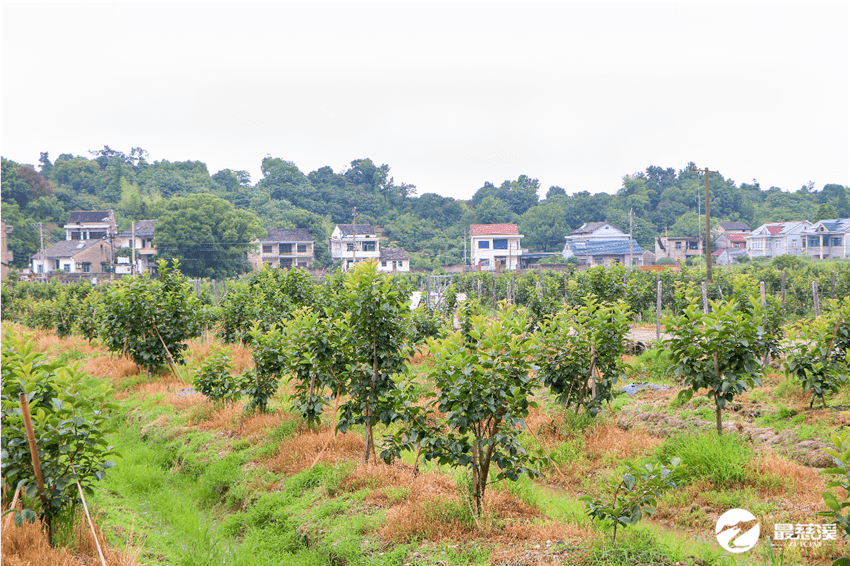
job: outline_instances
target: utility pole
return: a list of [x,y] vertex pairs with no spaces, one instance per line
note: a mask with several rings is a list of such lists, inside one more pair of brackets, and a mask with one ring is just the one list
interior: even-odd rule
[[463,263],[465,267],[467,264],[467,233],[466,229],[462,229],[462,236],[464,244],[464,250]]
[[136,247],[135,234],[135,221],[133,221],[131,225],[131,262],[132,260],[131,274],[136,274],[136,258],[135,251]]
[[46,278],[46,267],[44,263],[44,247],[43,224],[41,223],[34,223],[31,225],[38,227],[40,234],[40,255],[41,267],[42,271],[38,276],[39,279]]
[[694,168],[698,171],[705,173],[705,198],[706,234],[705,241],[707,277],[707,282],[711,284],[712,278],[712,263],[711,254],[710,231],[710,192],[709,173],[720,173],[717,171],[710,171],[707,167],[703,170]]
[[633,208],[630,208],[629,218],[630,222],[629,228],[629,243],[628,268],[631,269],[633,265],[633,259],[632,255],[633,245]]
[[353,241],[352,248],[352,270],[356,262],[356,229],[357,231],[356,224],[356,207],[353,207],[353,219],[354,225],[353,223],[352,243]]

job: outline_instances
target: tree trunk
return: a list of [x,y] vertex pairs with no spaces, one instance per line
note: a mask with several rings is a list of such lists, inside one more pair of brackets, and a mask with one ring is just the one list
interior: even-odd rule
[[722,435],[722,409],[718,406],[716,406],[716,424],[717,432],[719,436]]

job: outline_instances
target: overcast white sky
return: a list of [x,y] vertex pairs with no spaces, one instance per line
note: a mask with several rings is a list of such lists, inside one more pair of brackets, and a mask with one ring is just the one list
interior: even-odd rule
[[82,155],[106,145],[127,152],[135,145],[148,150],[152,160],[201,160],[214,173],[223,168],[248,170],[256,183],[261,161],[267,154],[295,162],[305,174],[327,164],[337,172],[358,157],[388,164],[396,181],[416,184],[418,191],[468,199],[486,180],[497,184],[524,174],[540,179],[542,198],[551,184],[573,191],[616,192],[623,176],[653,165],[683,169],[690,160],[741,183],[757,179],[763,188],[774,186],[793,191],[811,180],[819,190],[826,183],[850,184],[850,13],[847,2],[824,4],[436,4],[321,5],[313,4],[45,4],[3,3],[3,157],[36,165],[41,151]]

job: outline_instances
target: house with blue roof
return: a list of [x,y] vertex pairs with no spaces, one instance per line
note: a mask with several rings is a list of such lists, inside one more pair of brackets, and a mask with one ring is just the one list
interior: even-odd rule
[[843,219],[833,219],[817,221],[800,235],[805,238],[804,251],[810,256],[817,259],[850,258],[850,218]]
[[584,224],[567,237],[562,254],[566,259],[576,257],[581,265],[591,266],[596,265],[608,266],[619,263],[625,265],[643,265],[644,251],[637,242],[615,225],[607,222],[593,222]]

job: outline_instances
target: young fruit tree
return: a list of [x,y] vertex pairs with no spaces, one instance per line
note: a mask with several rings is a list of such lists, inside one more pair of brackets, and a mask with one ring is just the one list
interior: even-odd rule
[[365,424],[365,443],[364,462],[368,462],[370,453],[375,455],[373,428],[378,423],[389,424],[399,418],[397,395],[399,388],[395,379],[406,374],[406,361],[411,349],[407,340],[410,314],[409,303],[409,289],[396,278],[378,273],[376,262],[367,261],[359,264],[347,274],[344,284],[344,301],[350,316],[351,341],[354,346],[354,358],[347,385],[350,399],[340,407],[341,412],[338,428],[342,433],[355,424]]
[[444,341],[428,340],[429,348],[434,358],[430,378],[434,380],[438,395],[427,407],[430,414],[436,409],[445,416],[444,423],[437,423],[434,417],[417,414],[404,420],[412,425],[398,435],[391,450],[396,452],[420,447],[424,458],[454,467],[468,467],[472,476],[475,513],[480,514],[493,463],[500,468],[496,480],[506,478],[515,481],[520,474],[538,475],[531,466],[537,463],[537,458],[527,453],[518,440],[533,402],[529,400],[536,382],[530,374],[532,367],[533,343],[527,332],[525,315],[511,307],[498,312],[497,321],[481,316],[470,317],[467,336],[462,332],[452,332]]
[[810,404],[811,408],[818,397],[826,408],[825,395],[836,392],[848,379],[848,368],[846,356],[847,336],[850,332],[850,324],[847,317],[847,306],[837,308],[813,320],[807,320],[798,324],[790,333],[792,340],[788,357],[785,364],[786,374],[800,381],[805,392],[812,395]]
[[722,411],[726,404],[751,387],[761,385],[762,363],[758,345],[764,343],[761,335],[764,331],[757,311],[752,314],[742,311],[736,300],[711,302],[712,310],[708,315],[695,303],[691,303],[679,317],[674,316],[666,321],[666,327],[674,336],[664,342],[675,365],[675,376],[684,379],[685,388],[678,396],[687,403],[699,389],[707,389],[707,396],[714,401],[717,433],[722,435]]
[[624,373],[623,355],[625,351],[625,338],[629,329],[629,310],[624,302],[602,303],[589,296],[583,305],[559,311],[552,319],[542,321],[536,337],[540,379],[566,408],[575,405],[577,411],[583,405],[591,416],[595,416],[601,410],[603,402],[613,400],[613,388]]
[[[114,429],[107,414],[117,407],[108,401],[111,392],[106,386],[90,387],[86,382],[88,378],[77,366],[68,366],[60,362],[48,360],[43,354],[34,352],[30,340],[4,332],[2,348],[2,435],[2,474],[4,483],[13,491],[22,488],[25,502],[37,503],[37,511],[27,508],[15,514],[18,525],[25,519],[33,522],[38,515],[47,527],[48,539],[52,541],[54,521],[60,514],[73,507],[78,500],[77,481],[85,492],[91,493],[94,482],[103,478],[107,469],[115,465],[109,458],[113,451],[105,436]],[[33,463],[20,398],[23,393],[29,404],[41,473],[38,478]]]
[[203,327],[201,303],[179,271],[179,263],[175,260],[173,266],[162,260],[158,264],[159,277],[150,280],[145,273],[141,276],[124,278],[111,284],[102,297],[100,337],[106,347],[114,351],[129,355],[137,365],[153,371],[166,364],[182,364],[187,340],[201,335]]

